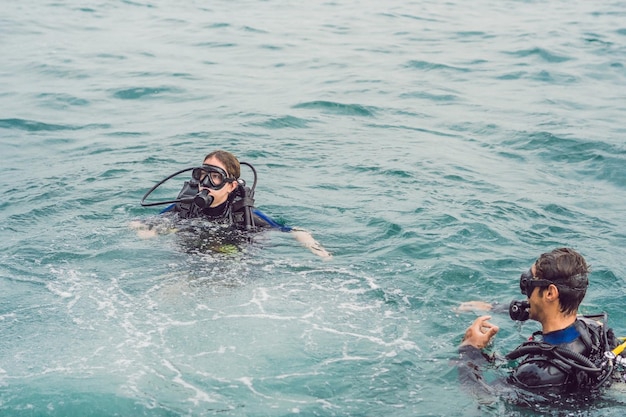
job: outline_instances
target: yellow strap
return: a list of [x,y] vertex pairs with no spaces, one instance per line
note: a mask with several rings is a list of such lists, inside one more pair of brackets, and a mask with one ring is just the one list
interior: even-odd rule
[[626,342],[625,342],[618,346],[614,349],[612,351],[616,356],[620,354],[626,347]]

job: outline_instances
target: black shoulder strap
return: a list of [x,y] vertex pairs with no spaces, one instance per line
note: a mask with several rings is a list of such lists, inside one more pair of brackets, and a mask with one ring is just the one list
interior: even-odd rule
[[253,207],[254,205],[254,199],[250,197],[245,197],[237,200],[233,202],[232,207],[234,211],[239,211],[241,210],[245,207]]
[[602,354],[611,349],[611,341],[609,341],[606,314],[601,317],[596,316],[590,317],[583,316],[578,318],[575,324],[577,329],[581,335],[581,339],[592,354]]
[[580,319],[576,319],[575,326],[580,336],[580,340],[582,341],[586,348],[586,352],[591,352],[597,349],[599,345],[599,339],[595,331],[592,331],[587,323]]
[[255,223],[252,215],[252,211],[254,204],[253,192],[250,188],[240,184],[238,188],[232,201],[232,209],[234,213],[242,213],[243,223],[247,230],[251,230],[255,228]]

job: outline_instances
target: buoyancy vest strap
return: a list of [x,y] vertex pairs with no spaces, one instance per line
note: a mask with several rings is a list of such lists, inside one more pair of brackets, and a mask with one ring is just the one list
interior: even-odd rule
[[598,373],[602,371],[601,369],[596,367],[589,359],[582,355],[567,348],[556,345],[551,345],[547,343],[533,342],[526,342],[505,356],[507,359],[512,360],[531,354],[538,354],[553,357],[569,359],[575,363],[567,361],[569,365],[587,372],[594,373]]
[[247,206],[251,208],[254,204],[254,199],[250,197],[244,197],[232,203],[232,207],[234,211],[238,211]]

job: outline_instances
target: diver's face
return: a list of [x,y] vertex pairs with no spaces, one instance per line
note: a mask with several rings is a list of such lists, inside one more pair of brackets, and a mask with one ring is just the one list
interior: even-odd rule
[[[225,184],[225,186],[218,190],[203,187],[199,184],[199,191],[206,189],[208,192],[214,199],[210,207],[214,207],[218,206],[226,201],[230,193],[234,191],[239,184],[235,181]],[[206,159],[203,163],[207,165],[212,165],[221,168],[226,172],[226,167],[220,160],[213,156],[213,157]],[[232,174],[227,172],[229,176]]]
[[[530,305],[529,312],[529,319],[541,321],[543,308],[543,298],[539,295],[541,292],[539,287],[534,287],[529,290],[528,299]],[[537,276],[536,275],[536,267],[533,263],[531,270],[533,277]]]

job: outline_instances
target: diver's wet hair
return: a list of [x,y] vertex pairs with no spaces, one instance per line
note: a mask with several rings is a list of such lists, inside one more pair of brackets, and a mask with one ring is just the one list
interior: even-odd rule
[[559,248],[541,255],[535,264],[537,278],[553,282],[559,290],[559,299],[562,312],[567,314],[575,312],[585,296],[588,283],[588,276],[589,268],[584,258],[580,254],[573,250],[568,248]]

